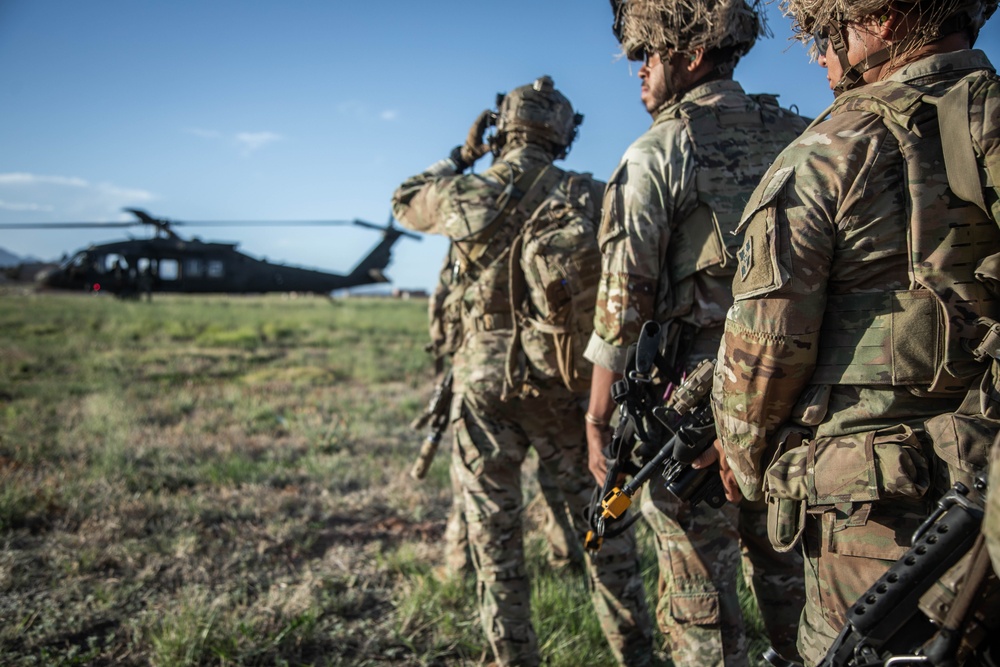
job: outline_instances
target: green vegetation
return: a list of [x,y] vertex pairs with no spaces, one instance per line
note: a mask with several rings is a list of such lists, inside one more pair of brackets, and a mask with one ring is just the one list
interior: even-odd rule
[[[416,484],[406,475],[422,437],[407,428],[432,390],[424,303],[389,300],[264,297],[157,297],[151,304],[80,295],[29,295],[0,293],[0,663],[7,665],[473,665],[488,655],[478,622],[472,582],[434,577],[450,497],[446,451],[440,454],[426,480]],[[528,540],[537,627],[551,665],[611,664],[581,576],[573,581],[548,571],[543,541],[533,523]],[[648,533],[642,535],[648,583],[655,590],[655,565]]]

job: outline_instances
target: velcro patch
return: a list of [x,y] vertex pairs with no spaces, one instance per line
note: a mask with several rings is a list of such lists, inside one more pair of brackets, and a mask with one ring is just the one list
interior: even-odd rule
[[753,266],[753,237],[747,236],[737,254],[739,262],[739,269],[742,281],[746,280]]

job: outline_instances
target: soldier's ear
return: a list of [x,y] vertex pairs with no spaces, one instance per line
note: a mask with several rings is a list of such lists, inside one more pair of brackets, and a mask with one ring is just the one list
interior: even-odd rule
[[897,34],[901,29],[905,31],[905,23],[900,12],[890,9],[878,17],[874,31],[882,40],[891,41],[900,39],[903,35]]
[[705,49],[702,47],[698,47],[689,53],[688,63],[686,63],[686,69],[690,72],[694,72],[701,66],[704,61],[705,55]]

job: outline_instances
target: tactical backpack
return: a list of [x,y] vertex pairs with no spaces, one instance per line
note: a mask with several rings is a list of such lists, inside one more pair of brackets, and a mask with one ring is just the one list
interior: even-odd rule
[[[498,215],[475,233],[454,241],[461,283],[454,288],[462,297],[462,327],[465,332],[511,330],[501,399],[535,394],[541,384],[556,382],[577,393],[588,390],[592,366],[582,355],[593,328],[593,318],[601,266],[596,230],[604,184],[590,175],[564,171],[550,164],[522,172],[500,161],[489,169],[500,179],[507,168],[507,187],[498,202]],[[507,289],[495,288],[501,281]]]
[[[582,355],[592,332],[598,285],[601,272],[601,256],[597,241],[597,230],[603,185],[589,174],[565,173],[558,186],[527,220],[511,255],[512,267],[516,261],[518,269],[511,269],[511,308],[515,315],[516,343],[524,353],[526,365],[520,379],[521,385],[530,384],[530,378],[561,382],[568,390],[578,393],[589,389],[592,366]],[[513,345],[508,356],[508,371],[514,371],[513,355],[517,351]],[[514,389],[519,382],[510,374],[510,384]]]

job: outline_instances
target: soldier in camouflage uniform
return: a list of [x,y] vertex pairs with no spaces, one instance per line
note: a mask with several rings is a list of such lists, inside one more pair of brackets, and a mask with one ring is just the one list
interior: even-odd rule
[[[1000,573],[1000,493],[995,493],[988,494],[986,513],[984,519],[983,530],[995,572]],[[988,485],[990,489],[1000,488],[1000,445],[994,443],[990,464]]]
[[[948,156],[961,137],[997,142],[996,78],[984,53],[969,49],[997,0],[934,0],[896,5],[883,0],[787,0],[786,7],[804,41],[816,38],[820,62],[837,97],[832,107],[778,157],[747,204],[741,223],[744,239],[716,372],[713,400],[723,450],[744,496],[768,499],[772,542],[783,549],[801,542],[804,551],[807,599],[799,634],[799,650],[809,665],[819,662],[845,622],[845,611],[908,547],[913,533],[951,477],[975,467],[970,448],[956,447],[968,422],[955,411],[984,368],[972,353],[985,335],[978,317],[997,318],[997,300],[987,289],[979,272],[996,281],[1000,231],[983,209],[958,195],[980,176],[969,144],[967,171]],[[992,89],[992,106],[969,105],[968,82]],[[955,121],[945,122],[948,98],[966,105]],[[982,169],[983,183],[998,183],[996,158]],[[996,220],[996,190],[989,188]],[[949,426],[931,428],[943,416]]]
[[[428,311],[430,342],[426,348],[435,359],[435,372],[440,375],[462,341],[459,293],[452,290],[453,282],[457,284],[456,267],[459,259],[454,248],[450,246],[439,274],[439,280],[428,302]],[[558,484],[551,477],[543,465],[536,472],[541,495],[536,499],[543,504],[544,523],[542,527],[549,544],[549,563],[557,568],[583,564],[584,555],[572,524],[570,512]],[[450,469],[450,476],[453,493],[453,501],[446,524],[443,575],[447,577],[473,572],[467,530],[462,503],[462,492],[453,460]]]
[[[523,250],[522,234],[543,210],[572,219],[571,212],[581,210],[596,221],[602,184],[585,175],[554,168],[552,161],[565,155],[581,119],[547,76],[502,97],[497,115],[484,112],[470,130],[466,145],[402,184],[393,196],[394,213],[403,225],[415,230],[449,236],[459,256],[458,281],[463,338],[453,358],[455,400],[452,406],[451,426],[455,435],[454,458],[478,581],[477,590],[483,627],[499,664],[534,666],[541,662],[530,613],[530,590],[523,553],[521,466],[529,447],[535,447],[541,465],[559,483],[580,537],[587,529],[585,513],[595,486],[588,473],[583,419],[585,395],[540,370],[531,337],[542,314],[516,307],[515,286],[525,276],[517,255]],[[601,625],[617,659],[622,665],[647,665],[652,657],[652,633],[632,534],[611,540],[599,554],[588,558],[592,595]],[[498,128],[490,143],[498,159],[482,174],[461,173],[487,151],[481,139],[492,117]],[[592,227],[589,240],[580,236],[579,246],[594,248],[594,292],[599,264]]]
[[[746,200],[773,157],[806,127],[805,120],[778,105],[773,95],[748,96],[732,78],[733,68],[763,30],[757,10],[741,0],[628,0],[620,17],[622,46],[630,59],[641,59],[642,101],[654,119],[653,126],[630,147],[608,183],[599,240],[604,258],[594,333],[585,355],[595,364],[587,423],[591,470],[601,482],[606,471],[603,453],[613,408],[608,389],[624,368],[627,345],[637,340],[643,321],[655,320],[664,326],[663,351],[680,373],[717,354],[725,312],[732,302],[730,287],[735,264],[732,232]],[[660,569],[660,590],[657,619],[668,639],[674,663],[686,665],[743,665],[749,660],[736,579],[740,563],[740,537],[747,557],[746,569],[774,647],[788,659],[796,658],[795,635],[803,598],[800,557],[795,552],[779,556],[767,541],[763,504],[715,509],[703,504],[690,508],[653,481],[645,492],[641,510],[656,534]]]

